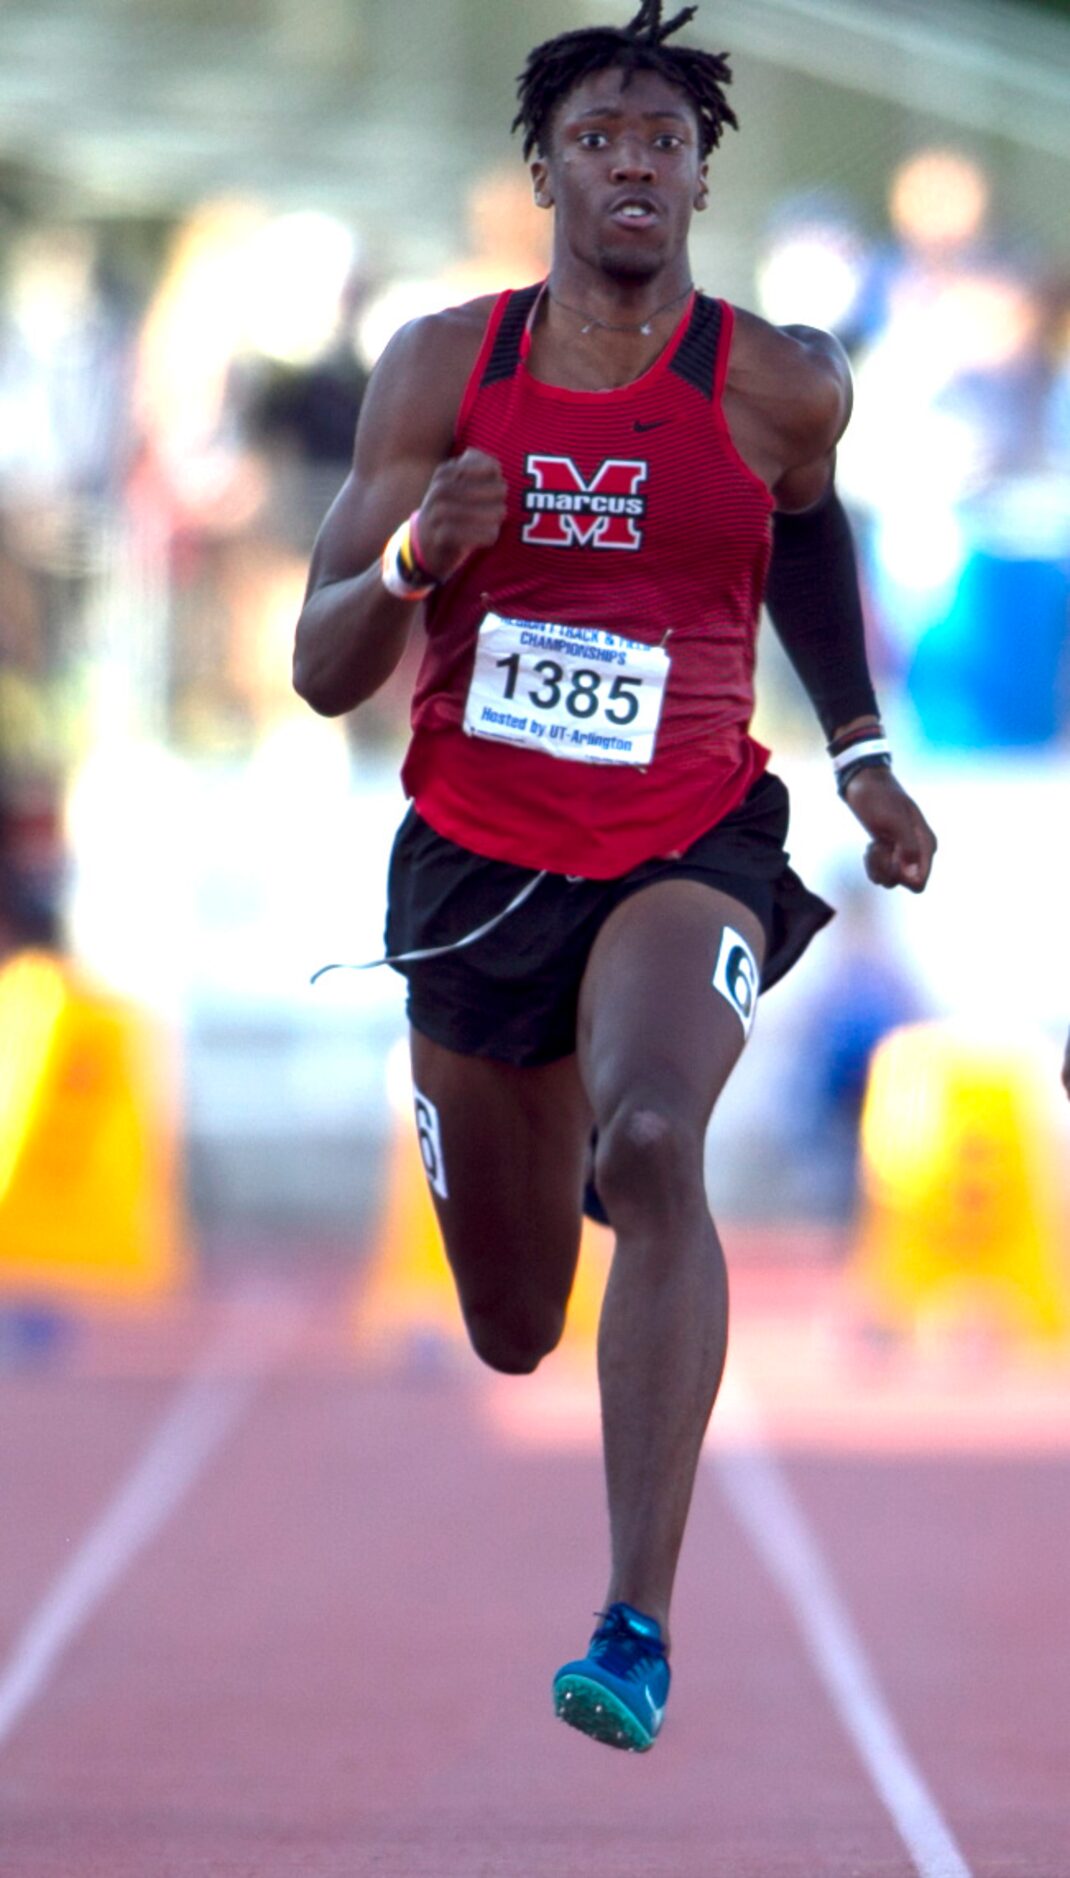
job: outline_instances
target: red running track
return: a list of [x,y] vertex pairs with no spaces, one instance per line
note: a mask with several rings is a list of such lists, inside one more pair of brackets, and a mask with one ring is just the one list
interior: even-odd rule
[[731,1383],[696,1497],[675,1610],[675,1683],[665,1735],[647,1758],[612,1754],[554,1723],[548,1695],[552,1669],[583,1642],[604,1587],[605,1536],[590,1369],[560,1357],[531,1380],[492,1379],[452,1353],[385,1372],[361,1364],[352,1345],[346,1292],[328,1272],[269,1292],[242,1283],[143,1320],[95,1327],[47,1366],[0,1371],[0,1872],[19,1878],[543,1878],[912,1878],[1066,1878],[1070,1871],[1070,1678],[1066,1471],[1070,1382],[1065,1365],[864,1364],[837,1336],[834,1288],[828,1277],[744,1272],[738,1277]]

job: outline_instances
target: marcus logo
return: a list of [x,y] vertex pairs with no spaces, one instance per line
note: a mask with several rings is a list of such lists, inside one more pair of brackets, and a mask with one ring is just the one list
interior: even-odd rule
[[526,461],[526,473],[532,485],[524,491],[524,509],[530,518],[522,531],[525,543],[554,547],[584,547],[636,551],[643,545],[641,524],[646,512],[646,498],[639,492],[648,475],[647,463],[614,459],[607,461],[588,482],[569,458],[530,454]]

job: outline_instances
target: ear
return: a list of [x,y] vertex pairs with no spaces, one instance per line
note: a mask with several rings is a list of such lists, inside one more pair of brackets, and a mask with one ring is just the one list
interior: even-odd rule
[[709,196],[708,163],[703,163],[700,169],[694,204],[696,211],[704,211],[708,205]]
[[544,159],[539,158],[531,161],[530,168],[536,207],[548,209],[554,206],[554,199],[549,180],[549,167]]

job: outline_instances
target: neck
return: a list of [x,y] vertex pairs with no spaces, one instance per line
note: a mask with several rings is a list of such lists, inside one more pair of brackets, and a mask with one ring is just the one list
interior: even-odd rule
[[558,301],[551,281],[539,301],[532,327],[527,369],[544,382],[574,390],[610,390],[633,382],[649,370],[668,345],[686,309],[688,287],[685,283],[672,304],[658,315],[626,322],[623,307],[607,307],[604,322],[591,317],[589,309]]
[[691,261],[686,249],[679,251],[648,275],[616,270],[608,262],[599,263],[576,255],[557,227],[548,284],[551,298],[615,325],[639,325],[660,308],[686,296],[692,282]]
[[551,273],[547,288],[547,297],[562,323],[568,323],[583,336],[593,332],[649,337],[675,321],[694,285],[689,275],[671,282],[663,278],[656,283],[619,283],[603,279],[593,284],[563,282],[556,271]]

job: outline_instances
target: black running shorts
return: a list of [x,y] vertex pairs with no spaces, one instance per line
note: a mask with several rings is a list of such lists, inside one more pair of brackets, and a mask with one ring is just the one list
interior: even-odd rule
[[[408,979],[407,1013],[413,1028],[450,1050],[522,1065],[545,1064],[574,1053],[580,986],[593,943],[605,919],[626,897],[658,881],[679,878],[699,880],[743,903],[757,916],[767,936],[762,991],[782,978],[834,913],[790,869],[784,847],[789,821],[788,792],[780,779],[766,772],[733,811],[676,859],[651,859],[610,881],[547,875],[520,906],[474,944],[427,961],[396,966]],[[390,865],[385,949],[389,956],[452,944],[499,915],[532,877],[532,871],[477,855],[442,837],[410,808],[396,836]]]

